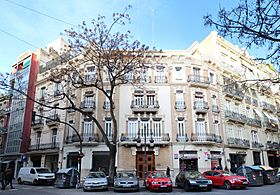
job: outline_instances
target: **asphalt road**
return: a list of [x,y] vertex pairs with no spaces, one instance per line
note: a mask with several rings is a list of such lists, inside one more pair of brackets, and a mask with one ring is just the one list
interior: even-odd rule
[[[37,195],[75,195],[84,194],[82,195],[89,194],[98,194],[102,195],[109,194],[123,194],[121,193],[115,192],[111,189],[107,191],[99,191],[89,192],[85,192],[81,189],[59,189],[52,186],[40,186],[26,185],[22,185],[14,184],[15,189],[10,189],[8,186],[6,190],[0,190],[0,195]],[[244,195],[280,195],[280,183],[273,185],[266,185],[258,187],[249,187],[245,190],[231,190],[217,189],[213,189],[212,192],[186,192],[182,189],[174,188],[172,193],[156,192],[150,192],[143,188],[141,188],[140,192],[134,192],[124,193],[127,195],[133,194],[135,195],[139,194],[143,195],[148,194],[182,194],[184,193],[192,195],[199,195],[203,194],[212,195],[224,195],[222,194],[229,195],[233,194]]]

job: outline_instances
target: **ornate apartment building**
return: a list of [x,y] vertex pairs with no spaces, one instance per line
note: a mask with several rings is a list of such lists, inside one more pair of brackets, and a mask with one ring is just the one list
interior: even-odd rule
[[[276,74],[265,64],[257,64],[240,49],[213,32],[200,43],[196,42],[186,50],[154,52],[153,55],[148,56],[147,71],[140,75],[141,87],[124,84],[117,88],[114,95],[114,109],[117,117],[118,127],[118,135],[116,169],[121,170],[127,169],[136,170],[140,178],[144,177],[145,165],[148,170],[165,170],[169,165],[173,177],[182,169],[195,169],[201,171],[209,170],[217,164],[223,167],[233,168],[244,163],[248,165],[257,164],[263,164],[275,167],[279,165],[279,123],[280,97],[274,87],[264,82],[258,84],[251,82],[242,82],[248,79],[269,78]],[[27,153],[27,166],[47,166],[54,171],[58,168],[78,167],[80,146],[77,131],[82,139],[82,148],[84,156],[81,161],[82,176],[86,175],[90,170],[101,169],[107,172],[109,164],[109,150],[104,142],[101,134],[94,123],[86,117],[73,110],[48,109],[35,103],[36,117],[32,124],[29,149]],[[36,100],[54,106],[68,106],[69,102],[65,100],[58,100],[62,91],[66,92],[80,109],[95,116],[102,123],[108,138],[112,138],[112,121],[109,110],[110,104],[103,94],[93,88],[87,88],[75,89],[70,86],[65,86],[63,80],[53,83],[46,77],[46,73],[61,65],[59,61],[52,58],[61,55],[75,57],[61,52],[67,43],[60,39],[49,45],[49,51],[42,51],[41,61],[36,84]],[[90,63],[79,66],[84,82],[91,82],[95,77],[96,72]],[[71,125],[63,125],[61,120]],[[44,119],[45,116],[54,120]]]

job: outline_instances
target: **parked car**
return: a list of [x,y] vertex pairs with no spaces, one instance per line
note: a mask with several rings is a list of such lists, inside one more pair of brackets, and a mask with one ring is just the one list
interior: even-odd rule
[[24,182],[33,183],[34,185],[43,184],[48,184],[53,185],[55,181],[55,174],[51,172],[48,168],[42,167],[21,167],[18,174],[17,180],[19,184],[23,184]]
[[202,174],[204,177],[211,180],[213,186],[221,186],[225,188],[225,189],[240,188],[245,189],[249,184],[249,182],[247,178],[243,176],[234,175],[226,171],[218,170],[215,170],[211,171],[207,171]]
[[60,188],[75,188],[78,182],[79,177],[79,173],[76,169],[72,168],[69,168],[65,169],[59,169],[56,174],[56,176],[55,187]]
[[263,166],[261,165],[259,166],[262,170],[264,184],[275,184],[276,182],[276,178],[274,169],[269,166]]
[[135,171],[119,171],[116,173],[116,177],[114,179],[114,191],[139,191],[139,180],[137,176]]
[[85,178],[83,186],[83,190],[86,191],[88,191],[98,189],[108,190],[108,178],[105,174],[104,172],[90,172],[88,176],[86,177]]
[[198,171],[189,171],[185,170],[187,171],[180,171],[175,180],[177,186],[182,188],[186,191],[189,191],[195,189],[200,190],[204,190],[211,191],[212,189],[212,182],[211,180],[206,178]]
[[275,172],[276,176],[276,182],[280,182],[280,168],[276,168]]
[[150,190],[151,191],[167,191],[172,192],[172,182],[170,178],[166,176],[165,172],[157,171],[152,171],[150,172],[149,172],[145,182],[146,188]]
[[237,168],[236,173],[238,175],[247,177],[249,181],[249,185],[252,186],[259,186],[264,185],[263,178],[262,169],[258,166],[239,166],[241,167]]

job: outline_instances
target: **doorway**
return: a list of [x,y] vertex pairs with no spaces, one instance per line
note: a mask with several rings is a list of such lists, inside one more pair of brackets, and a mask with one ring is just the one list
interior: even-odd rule
[[[137,151],[136,158],[136,162],[137,176],[139,176],[139,179],[144,179],[144,175],[145,161],[145,155],[143,151]],[[149,172],[155,170],[155,162],[154,151],[147,151],[146,154],[146,162],[147,172]]]

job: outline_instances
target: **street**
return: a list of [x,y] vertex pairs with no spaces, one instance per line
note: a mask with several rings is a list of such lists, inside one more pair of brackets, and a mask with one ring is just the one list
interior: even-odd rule
[[[280,194],[280,183],[278,183],[274,185],[266,185],[258,187],[249,187],[245,190],[230,190],[218,189],[214,188],[211,192],[186,192],[185,193],[183,189],[173,188],[173,193],[158,192],[160,193],[154,192],[150,192],[143,188],[141,188],[140,192],[132,192],[126,193],[127,195],[134,194],[179,194],[186,193],[191,195],[199,194],[203,194],[203,193],[211,195],[212,194],[222,194],[220,195],[225,194],[252,195],[276,195]],[[14,185],[15,189],[10,189],[8,186],[6,190],[0,190],[0,194],[15,195],[45,195],[50,194],[54,195],[57,194],[62,195],[66,194],[64,195],[92,194],[93,192],[85,192],[84,193],[82,189],[59,189],[52,186],[45,186],[23,185],[18,185],[16,182]],[[115,192],[111,189],[107,191],[94,191],[94,195],[95,194],[100,194],[102,195],[115,193],[116,194],[121,194],[121,192]]]

